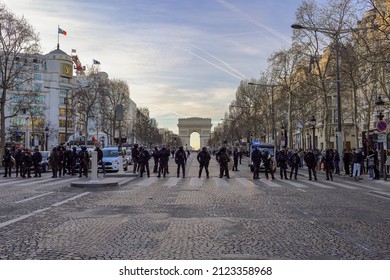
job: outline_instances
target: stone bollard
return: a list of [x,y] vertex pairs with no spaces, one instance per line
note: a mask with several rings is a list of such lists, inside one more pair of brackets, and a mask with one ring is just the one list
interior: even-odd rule
[[125,174],[125,173],[123,169],[123,161],[122,150],[119,154],[119,169],[117,173],[118,174]]
[[98,182],[98,176],[97,174],[98,166],[97,162],[98,158],[97,151],[93,151],[91,152],[92,156],[92,165],[91,180],[89,181],[94,182]]

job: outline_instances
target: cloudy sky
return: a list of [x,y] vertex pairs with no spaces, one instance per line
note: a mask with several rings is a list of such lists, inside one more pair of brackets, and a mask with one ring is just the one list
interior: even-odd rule
[[93,58],[101,62],[100,70],[108,73],[110,78],[124,79],[128,83],[132,100],[140,107],[148,107],[152,116],[156,119],[160,127],[165,127],[177,133],[178,118],[191,117],[204,117],[211,118],[214,125],[220,122],[228,108],[229,103],[235,98],[235,93],[240,81],[259,77],[260,72],[266,69],[268,56],[275,51],[290,46],[292,31],[290,27],[295,18],[295,12],[301,1],[297,0],[112,0],[108,1],[98,0],[2,0],[14,13],[27,19],[40,35],[43,54],[56,49],[58,25],[67,32],[67,36],[60,35],[60,48],[69,54],[75,48],[83,65],[91,66]]

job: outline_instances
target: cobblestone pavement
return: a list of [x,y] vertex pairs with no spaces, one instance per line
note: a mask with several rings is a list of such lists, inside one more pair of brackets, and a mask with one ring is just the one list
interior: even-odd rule
[[259,180],[251,180],[252,174],[246,164],[239,165],[240,172],[230,172],[231,179],[218,178],[219,170],[214,158],[210,164],[210,178],[198,178],[198,165],[195,152],[188,160],[186,178],[177,178],[174,161],[170,159],[170,174],[165,178],[158,178],[152,173],[150,178],[125,177],[118,178],[120,186],[108,188],[70,188],[70,183],[81,179],[69,176],[53,179],[47,173],[41,178],[0,178],[0,259],[155,259],[383,259],[390,259],[390,182],[361,180],[355,181],[348,177],[337,176],[333,182],[325,180],[322,173],[317,181],[309,181],[306,172],[302,169],[297,180],[281,180],[278,173],[275,181],[267,180],[261,172]]

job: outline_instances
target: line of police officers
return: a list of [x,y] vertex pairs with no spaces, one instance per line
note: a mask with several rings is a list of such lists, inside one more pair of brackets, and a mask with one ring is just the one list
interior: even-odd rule
[[[64,148],[66,146],[59,146],[53,148],[48,159],[50,165],[52,169],[52,178],[62,177],[66,174],[72,175],[76,175],[76,169],[78,172],[80,177],[84,176],[87,177],[90,160],[90,156],[86,147],[82,147],[80,151],[74,146],[72,150]],[[15,169],[15,174],[17,178],[19,175],[24,178],[31,178],[31,171],[34,170],[34,177],[41,177],[42,171],[42,155],[36,147],[34,151],[24,148],[15,148],[13,152],[10,148],[6,148],[2,161],[5,171],[4,177],[11,177],[13,166]],[[96,150],[100,150],[97,146]]]

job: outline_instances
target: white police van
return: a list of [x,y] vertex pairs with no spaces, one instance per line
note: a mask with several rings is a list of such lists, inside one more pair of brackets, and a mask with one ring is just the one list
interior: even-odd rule
[[[118,147],[107,147],[102,149],[103,154],[103,158],[102,161],[105,166],[105,170],[108,171],[119,171],[120,161],[120,157],[122,157],[123,170],[127,170],[128,166],[128,163],[123,153],[119,151]],[[102,170],[102,166],[100,163],[98,166],[98,170]]]

